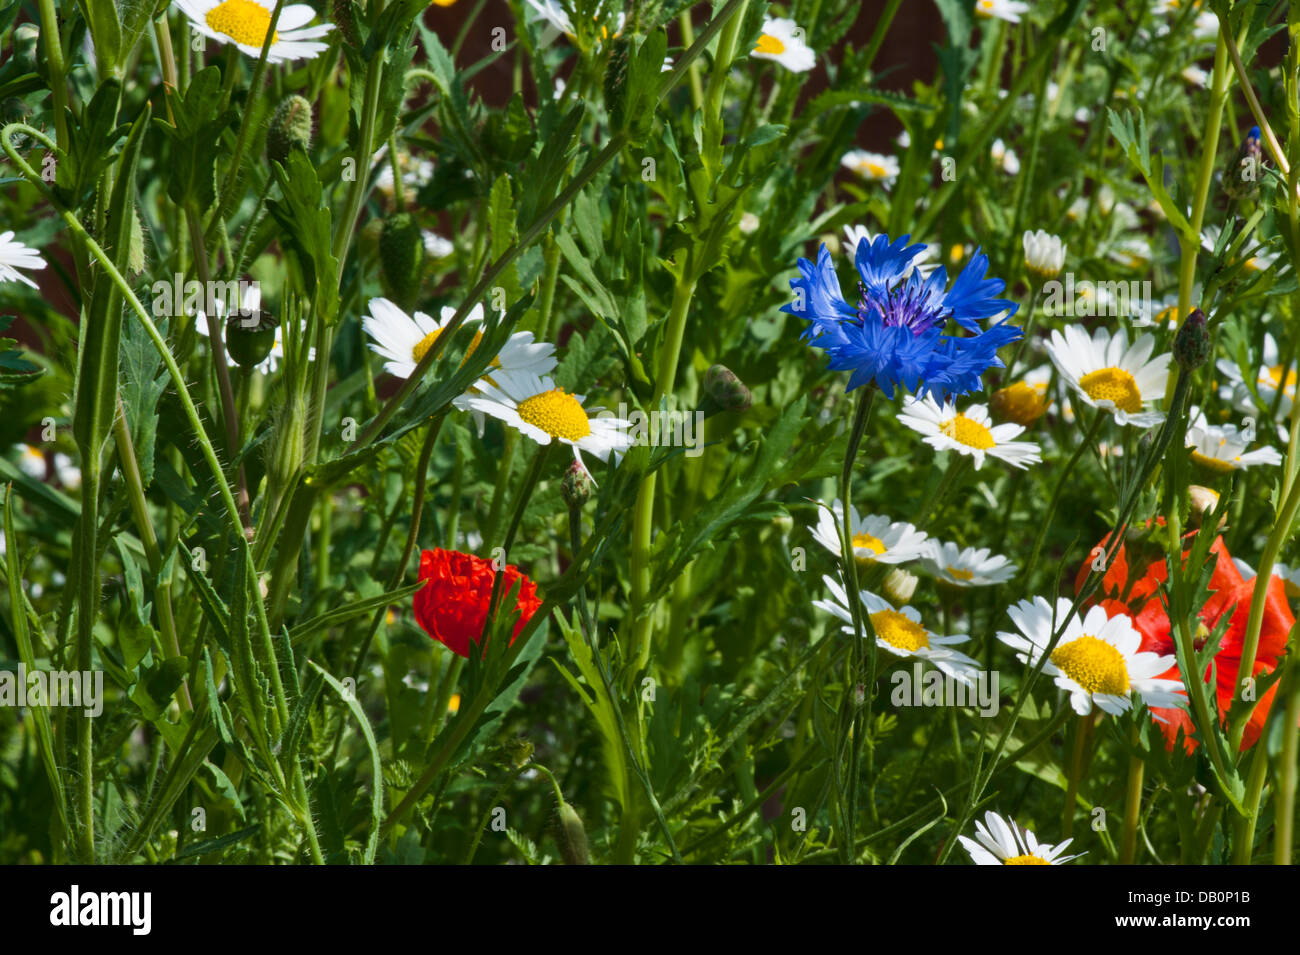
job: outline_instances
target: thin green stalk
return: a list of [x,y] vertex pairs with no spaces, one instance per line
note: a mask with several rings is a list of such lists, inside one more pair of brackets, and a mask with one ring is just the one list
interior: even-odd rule
[[1136,751],[1129,756],[1125,795],[1125,807],[1118,852],[1118,863],[1125,865],[1133,864],[1135,858],[1137,830],[1141,806],[1145,764],[1136,749],[1140,744],[1140,731],[1136,721],[1130,729],[1129,741]]

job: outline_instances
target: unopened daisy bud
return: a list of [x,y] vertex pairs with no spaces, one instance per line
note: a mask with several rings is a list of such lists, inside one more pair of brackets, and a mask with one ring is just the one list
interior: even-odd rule
[[304,97],[294,94],[281,101],[274,114],[268,130],[266,147],[268,160],[284,163],[296,147],[306,151],[311,148],[313,117],[311,104]]
[[386,219],[379,239],[380,270],[381,284],[387,297],[403,309],[408,311],[414,306],[422,284],[425,260],[425,249],[422,231],[409,213],[398,213]]
[[1203,312],[1197,307],[1184,320],[1175,337],[1172,350],[1174,358],[1183,369],[1192,371],[1204,364],[1208,359],[1211,345],[1207,327],[1207,321]]
[[561,491],[563,499],[570,510],[579,510],[590,499],[593,483],[591,476],[581,462],[574,461],[569,468],[561,482]]
[[1239,151],[1229,158],[1222,182],[1224,192],[1233,199],[1253,199],[1258,193],[1258,182],[1263,155],[1260,140],[1260,130],[1258,126],[1253,126],[1242,143]]
[[[1218,493],[1212,489],[1198,485],[1189,485],[1188,490],[1190,509],[1190,522],[1192,526],[1199,527],[1206,516],[1212,515],[1219,503],[1220,497]],[[1226,515],[1219,521],[1219,528],[1226,524]]]
[[581,819],[572,805],[562,801],[559,805],[555,836],[561,857],[566,865],[587,865],[590,861],[587,838],[584,826]]
[[900,607],[908,603],[914,594],[918,583],[918,577],[900,568],[894,567],[885,578],[882,585],[884,593],[896,607]]
[[278,322],[267,309],[262,308],[257,311],[244,311],[233,314],[226,324],[226,344],[230,355],[241,368],[250,369],[264,362],[274,346],[276,329]]
[[1067,246],[1063,244],[1060,238],[1041,229],[1034,232],[1026,231],[1023,236],[1023,243],[1026,266],[1032,277],[1042,283],[1059,275],[1063,267]]
[[1045,387],[1040,388],[1025,381],[1018,381],[994,392],[990,399],[990,409],[995,416],[1004,421],[1013,422],[1026,428],[1039,419],[1047,410],[1049,403],[1045,396]]
[[736,375],[723,365],[715,364],[708,369],[704,377],[703,386],[705,397],[701,405],[707,416],[722,411],[744,411],[749,409],[753,402],[752,393]]

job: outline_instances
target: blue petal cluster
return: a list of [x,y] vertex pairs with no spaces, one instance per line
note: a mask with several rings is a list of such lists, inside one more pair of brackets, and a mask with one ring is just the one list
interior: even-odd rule
[[[851,371],[847,391],[873,382],[891,399],[897,386],[918,395],[930,395],[941,403],[954,396],[980,390],[985,370],[1005,367],[996,354],[998,348],[1022,338],[1021,328],[1007,324],[1018,305],[997,297],[1005,288],[1005,281],[985,278],[989,258],[978,250],[949,288],[946,270],[939,266],[924,279],[911,261],[926,247],[922,244],[908,245],[909,235],[892,242],[884,234],[860,241],[854,262],[861,279],[857,308],[845,301],[828,249],[820,247],[816,264],[802,258],[797,262],[801,277],[790,281],[796,300],[781,310],[810,321],[802,339],[829,353],[831,369]],[[951,319],[967,334],[947,336],[942,331]],[[981,322],[1004,311],[1007,317],[985,329]]]

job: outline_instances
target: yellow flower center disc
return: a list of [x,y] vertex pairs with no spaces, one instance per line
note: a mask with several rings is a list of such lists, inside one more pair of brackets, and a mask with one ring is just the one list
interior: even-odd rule
[[770,55],[779,55],[784,52],[786,48],[784,43],[779,39],[773,36],[766,34],[762,34],[759,38],[755,48],[755,52]]
[[1050,659],[1055,666],[1089,693],[1103,693],[1113,695],[1126,695],[1130,689],[1129,678],[1123,657],[1114,646],[1098,638],[1086,634],[1052,651]]
[[891,646],[908,652],[930,647],[928,636],[922,627],[908,618],[903,613],[891,610],[885,610],[869,615],[877,636]]
[[[264,44],[271,20],[271,13],[253,0],[225,0],[206,14],[206,23],[214,31],[225,35],[244,45],[261,48]],[[272,38],[272,43],[278,42],[279,37],[277,32]]]
[[995,443],[989,429],[982,424],[960,413],[940,426],[940,433],[960,443],[972,448],[983,450],[993,447]]
[[1083,376],[1079,383],[1082,390],[1095,401],[1109,400],[1119,409],[1127,413],[1134,414],[1140,412],[1142,404],[1141,394],[1131,373],[1119,367],[1107,367]]
[[590,423],[586,412],[574,396],[558,388],[531,396],[517,405],[517,412],[522,420],[555,438],[577,441],[591,434]]

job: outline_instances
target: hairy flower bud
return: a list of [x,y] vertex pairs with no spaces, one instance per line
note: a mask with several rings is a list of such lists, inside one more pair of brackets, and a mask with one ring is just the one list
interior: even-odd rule
[[1207,327],[1207,321],[1203,312],[1197,307],[1186,317],[1179,328],[1173,343],[1173,355],[1178,364],[1185,370],[1192,371],[1204,364],[1208,360],[1211,345]]
[[[1188,492],[1190,507],[1189,523],[1194,527],[1200,527],[1204,518],[1212,515],[1219,503],[1220,497],[1218,493],[1212,489],[1198,485],[1188,485]],[[1218,527],[1223,528],[1226,523],[1226,514],[1220,521]]]
[[707,416],[723,411],[746,411],[753,405],[752,393],[734,373],[723,365],[715,364],[710,367],[705,374],[703,383],[704,399],[701,406]]
[[246,310],[233,314],[227,322],[226,331],[226,343],[229,354],[241,368],[250,369],[264,362],[273,348],[278,321],[267,309],[261,308],[256,311]]
[[590,861],[587,838],[584,826],[581,819],[572,805],[562,801],[559,805],[555,836],[562,860],[568,865],[587,865]]
[[385,220],[379,243],[380,265],[380,277],[386,296],[408,312],[415,305],[422,284],[426,254],[423,235],[418,225],[409,213],[397,213]]
[[294,94],[281,101],[274,114],[268,131],[266,148],[268,158],[273,161],[284,163],[295,147],[306,151],[310,149],[312,137],[313,117],[311,104],[302,96]]
[[885,578],[882,586],[885,595],[896,607],[900,607],[908,603],[914,595],[919,579],[914,575],[900,568],[892,568]]
[[1238,152],[1229,158],[1222,179],[1223,191],[1231,198],[1239,200],[1250,200],[1258,195],[1260,170],[1263,160],[1263,153],[1260,141],[1261,132],[1258,126],[1253,126],[1244,140]]
[[574,461],[569,468],[561,482],[561,491],[563,499],[570,510],[580,509],[591,497],[593,482],[591,476],[581,462]]

